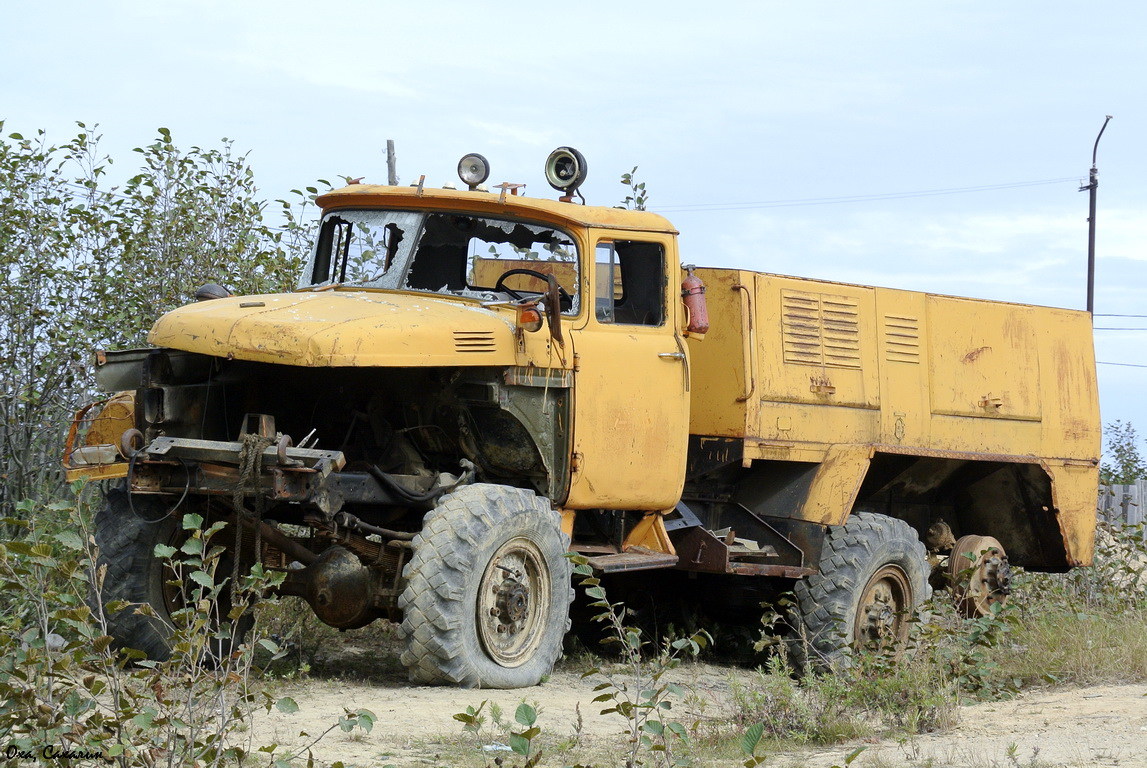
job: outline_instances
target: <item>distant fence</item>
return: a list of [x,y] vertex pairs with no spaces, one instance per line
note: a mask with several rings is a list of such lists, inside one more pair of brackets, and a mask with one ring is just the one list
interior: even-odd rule
[[[1132,525],[1144,522],[1147,516],[1147,479],[1140,479],[1135,484],[1121,485],[1100,485],[1097,511],[1100,519],[1111,523]],[[1143,533],[1147,539],[1147,527]]]

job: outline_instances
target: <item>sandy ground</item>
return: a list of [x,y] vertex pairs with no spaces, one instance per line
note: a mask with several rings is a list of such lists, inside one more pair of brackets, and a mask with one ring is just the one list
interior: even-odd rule
[[[293,696],[301,708],[294,714],[273,713],[258,720],[252,734],[262,743],[298,744],[300,729],[315,736],[337,721],[345,707],[371,709],[379,719],[370,735],[349,735],[335,729],[315,749],[315,757],[324,764],[339,760],[359,768],[387,765],[436,766],[457,764],[467,751],[477,756],[477,746],[462,738],[461,726],[451,715],[486,700],[500,704],[510,722],[517,705],[524,700],[541,708],[539,723],[547,734],[559,737],[574,735],[581,712],[580,744],[588,748],[613,743],[623,728],[620,719],[598,715],[601,705],[592,703],[592,685],[575,672],[557,672],[542,686],[514,691],[486,691],[407,686],[399,677],[366,684],[319,680],[279,683],[277,694]],[[845,756],[861,745],[867,749],[852,765],[860,768],[961,766],[1015,768],[1049,768],[1053,766],[1131,766],[1147,768],[1147,684],[1030,692],[1014,700],[961,707],[958,724],[948,733],[844,744],[830,749],[805,749],[770,757],[766,765],[820,768],[843,765]],[[728,704],[730,676],[739,671],[711,665],[690,665],[673,673],[693,693],[689,705],[715,713]],[[557,766],[591,758],[601,766],[601,751],[579,749],[548,758],[543,764]],[[696,765],[740,766],[732,751],[722,757],[697,755]]]

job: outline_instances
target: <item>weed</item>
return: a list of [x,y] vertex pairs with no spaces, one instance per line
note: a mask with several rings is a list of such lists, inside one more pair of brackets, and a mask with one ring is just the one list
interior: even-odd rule
[[[255,648],[276,656],[282,649],[254,629],[247,644],[237,643],[239,622],[248,621],[254,600],[283,579],[255,565],[241,583],[234,609],[220,616],[220,596],[231,589],[230,578],[215,578],[225,549],[213,542],[225,524],[206,526],[197,514],[182,518],[183,538],[180,548],[160,544],[154,554],[166,562],[171,587],[179,590],[181,607],[171,611],[171,658],[161,662],[147,660],[140,651],[116,649],[108,632],[109,618],[121,610],[150,615],[150,606],[88,599],[100,591],[107,572],[97,562],[87,506],[82,495],[79,503],[42,508],[22,501],[22,519],[4,521],[24,536],[0,544],[0,590],[15,608],[0,618],[0,740],[23,752],[70,750],[96,754],[120,766],[161,763],[219,766],[242,760],[256,750],[248,724],[258,708],[296,711],[298,705],[288,697],[277,701],[253,684]],[[370,731],[375,718],[368,710],[349,712],[329,729]],[[289,754],[272,745],[259,746],[257,750],[278,766],[311,749],[326,732]],[[52,514],[66,515],[71,527],[49,536],[38,530],[35,521]]]
[[587,596],[594,601],[590,606],[601,611],[593,619],[606,625],[609,636],[603,642],[618,644],[621,657],[620,671],[604,666],[589,669],[582,677],[603,680],[592,689],[598,694],[593,701],[609,704],[600,714],[615,714],[625,720],[629,743],[626,758],[627,768],[644,765],[647,758],[656,766],[683,766],[691,764],[689,758],[674,755],[678,746],[688,747],[689,735],[684,725],[667,717],[672,707],[672,698],[684,698],[684,691],[679,685],[664,679],[667,672],[679,665],[682,654],[695,656],[712,642],[709,634],[702,629],[690,637],[664,641],[647,661],[645,652],[650,645],[643,637],[640,630],[626,625],[627,609],[620,603],[611,603],[585,557],[570,555],[576,575]]

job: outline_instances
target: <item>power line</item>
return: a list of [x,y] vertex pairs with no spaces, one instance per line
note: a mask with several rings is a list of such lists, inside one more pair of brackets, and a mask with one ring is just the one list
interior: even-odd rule
[[1102,361],[1097,361],[1097,364],[1102,365],[1107,365],[1124,367],[1143,368],[1147,368],[1147,365],[1141,364],[1135,364],[1121,363]]
[[1100,313],[1096,313],[1092,316],[1099,317],[1106,317],[1129,318],[1147,318],[1147,315],[1139,314],[1116,314]]
[[850,203],[880,200],[890,200],[978,192],[995,191],[1035,186],[1078,182],[1078,177],[1062,177],[1060,178],[977,186],[857,195],[843,196],[771,200],[751,202],[681,204],[656,208],[658,212],[674,212],[721,210],[740,210],[757,208],[788,207]]
[[1093,330],[1114,331],[1147,331],[1147,328],[1141,327],[1093,327]]

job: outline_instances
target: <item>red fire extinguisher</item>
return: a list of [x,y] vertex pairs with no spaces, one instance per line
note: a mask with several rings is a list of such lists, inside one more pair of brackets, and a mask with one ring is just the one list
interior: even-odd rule
[[683,302],[688,312],[688,324],[686,328],[687,333],[705,334],[709,329],[709,322],[705,294],[705,287],[703,281],[692,272],[696,268],[692,266],[685,266],[687,276],[682,283],[682,292]]

